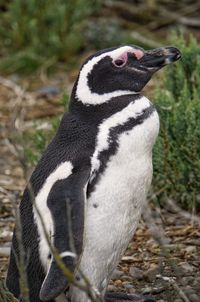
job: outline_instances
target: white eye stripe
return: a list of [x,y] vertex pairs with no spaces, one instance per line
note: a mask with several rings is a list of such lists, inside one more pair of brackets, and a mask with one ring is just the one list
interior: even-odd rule
[[96,64],[102,59],[105,57],[110,56],[112,60],[113,61],[117,60],[124,52],[130,52],[133,48],[129,46],[124,46],[109,52],[104,53],[96,57],[94,57],[90,60],[84,65],[83,66],[80,72],[78,81],[77,85],[76,96],[78,100],[85,104],[89,104],[94,105],[101,104],[111,99],[111,98],[123,95],[131,94],[135,94],[136,92],[129,90],[119,90],[107,93],[105,93],[100,95],[91,91],[88,85],[88,75],[92,70],[95,64]]
[[78,256],[74,253],[69,251],[66,251],[61,253],[60,252],[60,256],[61,258],[68,257],[76,258]]

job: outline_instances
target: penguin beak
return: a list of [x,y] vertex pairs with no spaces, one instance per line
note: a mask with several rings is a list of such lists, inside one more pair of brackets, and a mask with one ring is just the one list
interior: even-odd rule
[[154,50],[145,51],[145,53],[143,57],[139,60],[141,67],[149,69],[152,69],[152,71],[156,71],[166,65],[174,62],[181,58],[181,54],[179,50],[177,48],[173,47],[161,47],[163,48],[152,49]]

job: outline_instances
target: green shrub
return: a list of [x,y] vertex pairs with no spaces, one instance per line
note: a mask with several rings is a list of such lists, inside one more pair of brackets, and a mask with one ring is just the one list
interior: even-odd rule
[[181,38],[174,37],[172,44],[177,46],[182,51],[182,60],[172,66],[168,67],[164,73],[164,82],[155,94],[155,104],[158,110],[161,124],[159,137],[154,149],[153,159],[154,163],[154,172],[153,189],[155,193],[157,192],[159,197],[166,198],[171,198],[177,202],[182,206],[190,208],[197,207],[200,196],[200,48],[195,39],[191,37],[187,44],[182,36]]
[[16,0],[14,1],[8,1],[8,4],[5,4],[4,10],[0,11],[0,52],[1,60],[0,69],[9,72],[17,71],[30,72],[34,71],[43,65],[48,67],[54,64],[58,61],[67,61],[81,49],[85,43],[83,35],[84,25],[87,21],[87,17],[96,11],[100,6],[100,1],[90,0],[58,0],[52,1],[30,0],[26,1],[22,0]]

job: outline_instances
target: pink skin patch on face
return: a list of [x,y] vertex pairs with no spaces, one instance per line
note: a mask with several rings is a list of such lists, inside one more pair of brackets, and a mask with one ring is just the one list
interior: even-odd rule
[[144,52],[141,50],[137,49],[133,49],[132,51],[125,52],[123,53],[113,62],[116,67],[121,67],[125,66],[128,60],[128,54],[131,53],[132,53],[137,60],[139,60],[144,56]]
[[127,62],[128,58],[128,53],[126,52],[122,54],[116,59],[119,60],[120,60],[124,62],[125,64]]
[[[137,49],[133,49],[133,50],[129,52],[129,53],[133,53],[134,55],[137,59],[138,60],[139,60],[144,56],[144,52],[141,50]],[[118,60],[123,62],[125,64],[127,61],[128,60],[128,52],[125,52],[119,56],[116,60],[117,62]]]
[[133,49],[132,53],[134,54],[137,59],[138,60],[139,60],[144,56],[144,52],[141,50],[137,49]]

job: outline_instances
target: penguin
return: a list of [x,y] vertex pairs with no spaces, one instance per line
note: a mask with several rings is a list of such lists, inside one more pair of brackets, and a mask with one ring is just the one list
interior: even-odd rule
[[[142,90],[149,81],[154,73],[166,65],[179,59],[181,55],[179,50],[174,47],[164,47],[146,51],[138,46],[128,45],[101,50],[89,57],[82,66],[72,90],[68,112],[64,114],[57,132],[39,161],[29,181],[31,189],[25,189],[19,208],[22,232],[22,241],[24,249],[28,284],[29,288],[30,302],[55,301],[87,302],[91,301],[85,292],[74,286],[70,283],[59,268],[49,248],[40,217],[39,212],[53,246],[57,249],[65,265],[80,282],[83,275],[87,278],[93,290],[105,301],[136,301],[134,295],[115,293],[107,293],[107,287],[113,272],[132,238],[138,224],[142,211],[145,207],[147,194],[152,178],[152,149],[159,131],[159,119],[157,111],[151,102],[142,94]],[[20,291],[20,278],[17,261],[20,253],[15,230],[14,230],[8,271],[6,281],[7,287],[19,301],[23,301]]]

